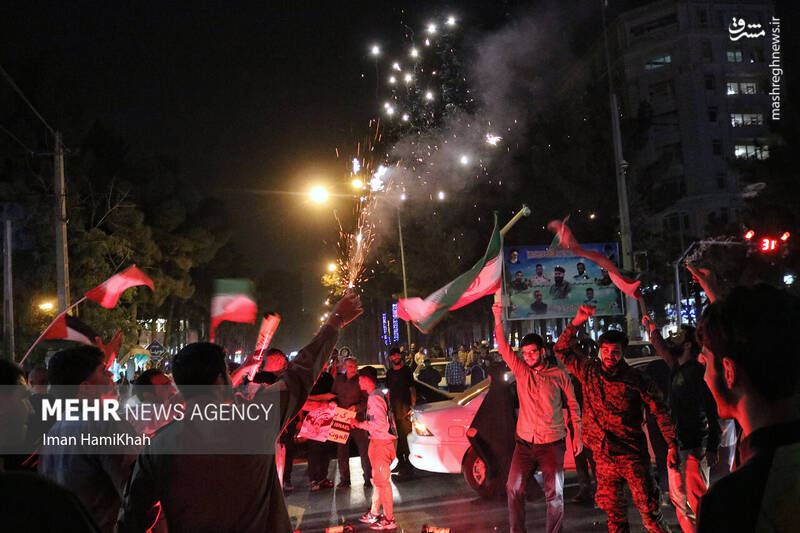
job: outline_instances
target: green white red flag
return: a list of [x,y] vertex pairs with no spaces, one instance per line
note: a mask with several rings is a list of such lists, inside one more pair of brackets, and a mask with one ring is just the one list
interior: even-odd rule
[[548,228],[556,234],[550,246],[550,250],[562,249],[566,249],[578,256],[583,257],[595,263],[604,269],[608,271],[610,277],[615,286],[628,296],[637,299],[641,298],[642,296],[639,286],[641,282],[622,275],[616,265],[604,255],[598,252],[584,249],[574,236],[566,224],[568,217],[561,221],[552,221],[548,224]]
[[129,288],[141,285],[145,285],[154,291],[154,286],[153,281],[134,265],[124,271],[113,276],[100,285],[91,290],[85,294],[86,298],[95,302],[106,308],[114,308],[118,302],[119,298],[123,292]]
[[257,313],[257,306],[253,295],[252,284],[249,280],[241,279],[215,279],[214,292],[211,303],[211,316],[210,341],[214,341],[216,328],[221,322],[225,321],[254,324]]
[[400,299],[398,307],[398,317],[407,321],[412,321],[420,331],[427,333],[446,315],[447,311],[460,308],[484,296],[492,294],[500,288],[500,284],[502,269],[502,238],[497,222],[497,213],[494,217],[494,227],[490,241],[484,256],[468,271],[424,299],[416,298]]

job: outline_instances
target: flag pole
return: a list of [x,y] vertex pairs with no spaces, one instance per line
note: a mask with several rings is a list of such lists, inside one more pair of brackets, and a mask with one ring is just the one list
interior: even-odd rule
[[31,352],[35,348],[55,322],[65,315],[79,304],[86,300],[86,297],[84,296],[68,307],[63,311],[57,315],[51,323],[45,328],[41,334],[36,340],[30,347],[18,364],[22,365]]
[[[500,231],[501,237],[504,237],[507,232],[522,218],[530,215],[531,211],[527,204],[523,204],[521,210],[516,213]],[[494,302],[497,303],[501,300],[503,277],[505,266],[504,267],[504,260],[501,264],[501,288],[495,294]]]

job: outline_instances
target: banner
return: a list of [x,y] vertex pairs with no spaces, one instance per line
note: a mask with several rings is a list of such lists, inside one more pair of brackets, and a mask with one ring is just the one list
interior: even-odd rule
[[356,412],[333,405],[308,411],[297,437],[305,438],[321,442],[330,441],[338,443],[346,443],[349,437],[350,431],[350,422],[355,416]]
[[[576,256],[566,249],[552,250],[547,246],[512,246],[504,248],[504,303],[508,320],[523,320],[573,317],[582,303],[596,308],[596,316],[623,315],[620,292],[614,285],[607,271],[592,261]],[[601,253],[614,263],[618,263],[618,245],[614,243],[583,244],[583,248]]]

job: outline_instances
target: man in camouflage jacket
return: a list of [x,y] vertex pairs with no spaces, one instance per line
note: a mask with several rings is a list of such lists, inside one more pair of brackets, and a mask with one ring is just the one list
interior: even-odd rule
[[654,382],[643,373],[629,366],[622,357],[628,341],[624,332],[608,331],[599,338],[600,353],[598,359],[585,359],[577,346],[577,330],[595,311],[587,305],[582,305],[575,317],[560,337],[554,348],[555,354],[581,383],[584,395],[583,432],[584,443],[593,451],[597,467],[597,483],[596,502],[607,514],[608,530],[613,533],[629,531],[623,487],[627,480],[635,504],[641,515],[645,528],[651,532],[668,532],[669,528],[663,518],[659,503],[659,489],[652,472],[646,438],[643,429],[645,407],[653,414],[663,435],[669,446],[669,462],[672,467],[679,463],[679,445],[669,410],[661,393]]

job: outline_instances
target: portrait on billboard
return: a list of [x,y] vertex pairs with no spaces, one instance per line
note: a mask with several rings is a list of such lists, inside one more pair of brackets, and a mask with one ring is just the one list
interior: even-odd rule
[[[596,308],[596,317],[623,314],[621,293],[613,284],[607,271],[592,261],[574,255],[568,250],[550,251],[547,246],[516,246],[505,249],[504,301],[508,320],[522,320],[573,317],[582,303]],[[618,255],[618,245],[614,243],[583,244],[584,249],[600,252],[616,263]]]

